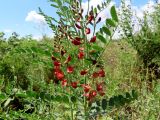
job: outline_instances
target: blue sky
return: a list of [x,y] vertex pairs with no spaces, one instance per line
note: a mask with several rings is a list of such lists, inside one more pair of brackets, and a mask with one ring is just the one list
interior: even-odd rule
[[[28,18],[28,20],[26,20],[28,15],[34,15],[35,10],[37,13],[38,11],[38,7],[41,7],[44,12],[52,16],[56,17],[55,10],[53,7],[50,7],[50,3],[46,0],[1,0],[0,3],[0,31],[4,31],[7,35],[7,36],[11,34],[11,33],[15,31],[16,32],[22,36],[31,34],[36,37],[38,37],[42,35],[42,33],[44,33],[49,35],[53,32],[47,27],[43,27],[38,23],[36,23],[36,19],[34,22],[34,18]],[[148,0],[133,0],[134,5],[140,7],[146,4]],[[119,0],[115,0],[116,3],[119,3]]]

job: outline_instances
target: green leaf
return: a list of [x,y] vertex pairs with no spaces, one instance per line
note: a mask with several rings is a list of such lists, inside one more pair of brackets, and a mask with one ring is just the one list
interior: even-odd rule
[[105,44],[107,43],[106,39],[100,34],[97,34],[97,38]]
[[53,4],[50,5],[56,8],[58,8],[58,6]]
[[133,99],[137,99],[138,97],[138,93],[134,90],[132,90],[132,93]]
[[113,27],[117,27],[116,26],[115,22],[111,19],[106,19],[106,25],[109,25]]
[[60,16],[64,16],[64,14],[60,12],[55,12]]
[[104,29],[100,28],[100,33],[103,34],[103,30]]
[[61,6],[62,6],[62,4],[61,0],[56,0],[58,5]]
[[107,35],[111,36],[111,34],[110,30],[106,27],[102,27],[104,33]]
[[101,9],[100,5],[97,5],[98,10],[102,10]]
[[76,97],[75,96],[71,96],[71,100],[74,104],[76,101]]
[[102,101],[102,109],[105,110],[106,110],[107,106],[107,101],[108,100],[104,99]]
[[3,93],[0,93],[0,100],[7,98],[5,97],[7,96]]
[[63,11],[67,12],[68,11],[68,7],[67,6],[63,6],[62,9]]
[[104,49],[102,47],[97,45],[98,44],[96,44],[92,46],[92,48],[98,51],[102,51]]
[[97,8],[94,8],[94,12],[96,15],[97,11]]
[[37,93],[33,91],[27,91],[26,93],[28,97],[36,97],[37,95]]
[[109,100],[109,106],[114,106],[114,98],[112,96]]
[[117,22],[118,22],[118,18],[115,6],[112,6],[111,9],[110,13],[111,11],[111,15],[114,21],[115,20]]

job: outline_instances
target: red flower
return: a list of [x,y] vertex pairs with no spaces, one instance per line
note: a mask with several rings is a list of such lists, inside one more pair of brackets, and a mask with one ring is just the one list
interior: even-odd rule
[[90,28],[86,28],[85,32],[87,33],[85,34],[90,34]]
[[105,73],[103,69],[102,69],[98,72],[99,76],[100,77],[105,77]]
[[75,40],[80,41],[81,39],[82,38],[76,37]]
[[92,90],[91,92],[90,90],[89,97],[91,98],[95,97],[97,95],[97,91],[96,90]]
[[54,66],[60,67],[59,66],[62,64],[58,61],[54,61]]
[[102,83],[98,83],[100,84],[96,84],[96,90],[99,91],[103,91],[103,87]]
[[60,70],[55,70],[55,75],[58,80],[62,80],[64,77],[64,73]]
[[88,23],[89,23],[93,20],[94,16],[93,15],[89,15],[91,16],[88,16]]
[[80,26],[81,25],[76,24],[74,25],[79,29],[83,28]]
[[70,66],[68,67],[67,68],[67,73],[73,73],[74,69],[74,67]]
[[90,41],[92,43],[94,43],[96,40],[96,36],[93,36]]
[[78,55],[78,59],[83,59],[84,57],[84,52],[79,52]]
[[77,88],[77,82],[72,82],[71,85],[73,88]]
[[85,86],[85,84],[81,86],[84,88],[84,92],[86,93],[90,91],[91,87],[90,85],[86,84]]
[[72,43],[75,45],[80,45],[81,43],[81,42],[77,40],[73,40]]
[[56,59],[52,54],[52,57],[51,57],[54,62]]
[[92,75],[93,78],[97,78],[99,75],[100,74],[96,72],[95,71]]
[[87,70],[83,70],[79,73],[82,75],[83,75],[87,74]]
[[71,57],[70,54],[64,63],[65,63],[65,64],[70,62],[71,61]]
[[61,83],[63,87],[67,86],[67,79],[65,79],[61,81]]

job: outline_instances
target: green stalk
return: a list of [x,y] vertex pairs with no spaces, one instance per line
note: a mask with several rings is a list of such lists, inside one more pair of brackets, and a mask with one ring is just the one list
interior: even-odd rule
[[[71,120],[74,120],[73,109],[71,97],[71,86],[68,88],[70,88],[69,91],[69,98],[70,110],[71,116]],[[71,79],[70,82],[71,84]],[[69,76],[68,77],[69,79]]]
[[71,120],[74,120],[73,110],[71,98],[71,86],[70,89],[70,94],[69,98],[70,96],[69,100],[70,104],[70,108],[71,112],[70,110],[71,114]]

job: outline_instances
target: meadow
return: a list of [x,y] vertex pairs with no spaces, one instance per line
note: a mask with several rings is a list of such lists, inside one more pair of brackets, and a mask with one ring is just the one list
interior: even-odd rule
[[[66,0],[70,7],[77,6],[76,10],[69,16],[65,16],[71,18],[71,28],[66,27],[70,27],[67,22],[62,23],[58,27],[51,23],[51,20],[55,21],[43,13],[43,12],[40,8],[40,13],[45,16],[46,20],[55,33],[53,38],[45,36],[40,40],[33,39],[32,36],[20,37],[17,33],[13,33],[8,39],[4,38],[4,33],[0,33],[0,120],[159,120],[160,118],[160,35],[160,23],[159,19],[160,15],[160,9],[159,5],[156,6],[155,11],[152,15],[146,15],[150,19],[152,19],[153,30],[148,24],[147,17],[144,17],[144,21],[141,26],[142,28],[138,33],[134,34],[132,27],[130,24],[131,16],[130,9],[123,6],[123,11],[127,14],[122,14],[123,20],[119,18],[119,20],[114,6],[110,9],[112,19],[106,19],[106,25],[100,28],[100,32],[94,34],[89,43],[87,40],[86,34],[90,34],[88,27],[81,27],[80,25],[88,25],[92,20],[95,31],[96,19],[91,17],[96,15],[98,9],[100,10],[106,7],[108,3],[105,3],[101,6],[97,6],[97,10],[91,11],[89,18],[85,21],[81,21],[79,27],[73,15],[79,8],[79,6]],[[112,39],[112,34],[119,23],[125,36],[116,40]],[[69,12],[71,8],[63,7],[62,9],[63,4],[58,0],[53,2],[52,6]],[[58,13],[61,19],[62,13]],[[63,30],[69,31],[65,34]],[[71,38],[75,36],[75,40]]]

